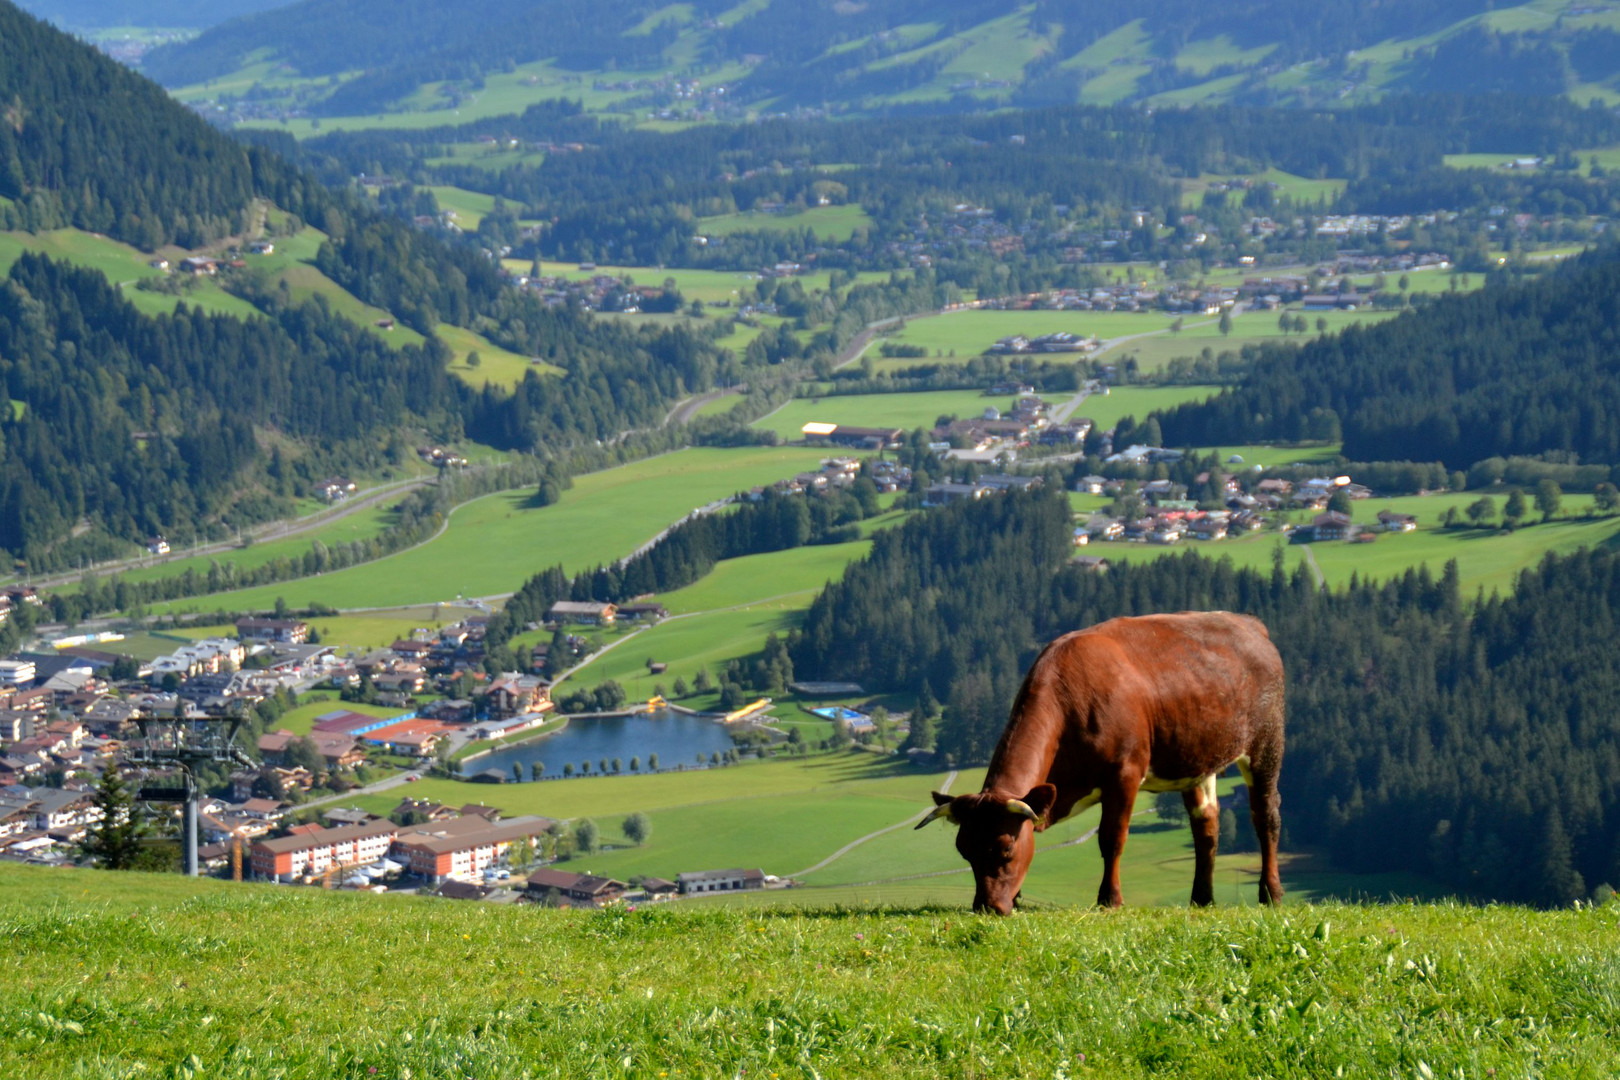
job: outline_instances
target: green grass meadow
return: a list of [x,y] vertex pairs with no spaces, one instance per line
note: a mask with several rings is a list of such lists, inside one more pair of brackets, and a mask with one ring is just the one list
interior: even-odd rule
[[856,230],[869,228],[874,222],[859,204],[845,205],[807,208],[786,214],[774,214],[746,211],[700,219],[695,223],[701,232],[714,236],[726,236],[745,231],[795,231],[811,229],[819,238],[833,242],[847,241]]
[[1609,1077],[1620,1069],[1620,957],[1616,908],[1556,912],[1419,904],[1127,909],[1103,914],[1081,905],[1001,919],[973,916],[958,906],[760,908],[688,903],[594,912],[559,911],[8,864],[0,868],[0,919],[8,934],[8,976],[0,990],[0,1071],[33,1080],[79,1077],[391,1078],[640,1077],[1322,1077]]

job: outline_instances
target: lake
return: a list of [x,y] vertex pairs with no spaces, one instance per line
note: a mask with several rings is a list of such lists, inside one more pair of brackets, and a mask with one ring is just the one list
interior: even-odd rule
[[734,746],[726,726],[713,720],[668,712],[661,714],[639,714],[621,717],[573,719],[563,731],[540,739],[511,746],[467,762],[464,767],[469,774],[493,768],[509,773],[514,762],[522,765],[527,782],[532,762],[543,761],[546,778],[562,777],[564,764],[573,764],[578,775],[582,762],[590,761],[592,776],[598,773],[600,760],[620,758],[627,774],[631,757],[640,757],[645,771],[650,754],[657,753],[661,770],[695,764],[699,752],[707,759],[713,752],[723,753]]

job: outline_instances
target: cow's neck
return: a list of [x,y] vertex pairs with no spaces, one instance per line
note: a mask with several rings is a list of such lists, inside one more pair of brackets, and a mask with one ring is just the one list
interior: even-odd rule
[[1021,695],[988,768],[983,790],[1021,797],[1039,784],[1047,782],[1051,773],[1062,731],[1061,712],[1044,708]]

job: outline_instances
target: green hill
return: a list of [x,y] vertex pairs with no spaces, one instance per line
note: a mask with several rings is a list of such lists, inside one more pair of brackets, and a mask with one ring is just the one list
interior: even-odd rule
[[531,1077],[1348,1076],[1610,1076],[1620,1067],[1616,908],[1547,913],[1453,906],[1286,906],[1280,910],[1049,910],[996,921],[958,909],[766,911],[693,903],[593,913],[382,897],[112,873],[0,867],[0,921],[8,938],[8,977],[0,988],[0,1071],[37,1080],[74,1076],[493,1078]]
[[[1044,0],[1011,9],[979,0],[879,0],[861,4],[780,0],[738,5],[722,0],[673,5],[643,0],[622,9],[607,29],[581,0],[530,0],[525,4],[308,0],[301,4],[232,20],[189,42],[163,47],[148,55],[145,69],[189,98],[215,98],[248,121],[315,116],[330,126],[424,126],[508,115],[545,98],[580,99],[588,110],[623,113],[637,121],[729,117],[803,109],[865,112],[1124,102],[1319,105],[1371,100],[1390,92],[1569,94],[1579,101],[1620,101],[1620,14],[1570,0],[1537,0],[1500,10],[1484,0],[1428,0],[1404,4],[1337,2],[1304,6],[1261,0],[1215,6],[1175,0],[1122,7],[1097,0]],[[308,134],[312,123],[294,119],[290,128]],[[329,32],[313,38],[305,32],[313,24]]]

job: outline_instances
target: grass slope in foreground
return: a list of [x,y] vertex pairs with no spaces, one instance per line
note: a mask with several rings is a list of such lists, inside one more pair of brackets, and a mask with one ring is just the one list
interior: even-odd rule
[[[0,991],[0,1073],[43,1080],[72,1076],[393,1077],[684,1076],[1298,1076],[1610,1076],[1620,1067],[1617,909],[1545,913],[1502,907],[1404,906],[1052,911],[991,920],[956,910],[765,912],[700,906],[583,913],[185,881],[181,878],[0,866],[0,911],[10,947],[8,977]],[[335,963],[332,942],[352,942]]]

